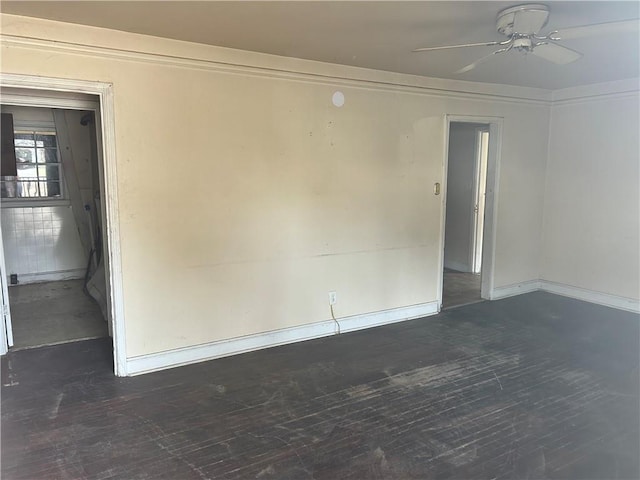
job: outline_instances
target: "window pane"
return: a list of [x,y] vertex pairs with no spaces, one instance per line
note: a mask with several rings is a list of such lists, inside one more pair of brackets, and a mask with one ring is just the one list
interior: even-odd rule
[[41,163],[58,163],[57,150],[55,149],[44,149],[42,154],[38,153],[38,162]]
[[36,138],[37,146],[40,147],[56,147],[56,136],[52,134],[36,134]]
[[57,150],[53,149],[37,148],[37,163],[58,163]]
[[16,133],[15,136],[15,146],[22,146],[31,147],[35,146],[33,134],[21,133]]
[[53,180],[60,181],[59,166],[57,165],[38,165],[37,170],[39,180]]
[[58,165],[48,165],[44,168],[46,168],[46,178],[49,180],[54,180],[59,181],[60,179],[60,169]]
[[4,180],[0,182],[0,198],[16,198],[16,180]]
[[37,169],[38,167],[34,164],[18,164],[17,169],[18,179],[22,180],[31,179],[37,179],[38,174]]
[[19,163],[35,163],[36,159],[35,153],[35,149],[27,148],[16,148],[16,161]]
[[46,197],[57,197],[61,196],[60,182],[56,181],[48,181],[46,182],[40,182],[40,190],[41,196]]
[[17,183],[17,198],[37,198],[39,195],[38,186],[38,182],[36,181],[19,180]]

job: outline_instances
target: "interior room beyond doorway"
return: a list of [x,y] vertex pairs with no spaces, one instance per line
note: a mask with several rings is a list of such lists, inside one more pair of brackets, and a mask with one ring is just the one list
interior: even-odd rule
[[[102,263],[102,232],[101,195],[95,111],[9,105],[2,104],[3,145],[1,177],[2,241],[9,303],[13,350],[109,336],[106,316],[104,267]],[[5,148],[7,137],[11,137],[10,148]]]
[[443,283],[443,304],[444,308],[477,302],[481,300],[481,282],[483,255],[486,185],[489,150],[489,125],[480,123],[451,122],[449,130],[445,240]]

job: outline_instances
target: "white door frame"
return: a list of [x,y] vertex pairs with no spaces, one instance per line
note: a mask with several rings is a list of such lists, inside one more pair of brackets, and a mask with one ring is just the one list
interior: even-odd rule
[[[496,236],[498,212],[498,192],[500,157],[501,152],[503,119],[498,117],[450,115],[446,115],[446,134],[443,180],[443,203],[441,225],[441,265],[444,265],[444,255],[446,216],[446,205],[450,123],[455,122],[489,124],[489,148],[487,166],[484,229],[482,253],[481,298],[486,299],[491,299],[494,288],[494,279]],[[438,303],[442,309],[443,291],[443,271],[441,271],[438,292]]]
[[[11,95],[12,105],[18,103],[25,106],[78,109],[78,100],[71,100],[63,95],[56,97],[55,92],[63,92],[75,94],[85,94],[97,96],[99,104],[98,129],[97,133],[101,143],[101,152],[103,180],[101,184],[103,196],[104,233],[106,237],[108,262],[105,262],[108,279],[108,312],[113,334],[114,366],[116,376],[127,376],[127,372],[122,273],[121,260],[116,163],[113,87],[111,83],[0,73],[0,87],[17,89],[19,94]],[[6,335],[3,334],[0,340],[0,354],[6,353],[8,348]],[[3,94],[0,102],[4,101]]]

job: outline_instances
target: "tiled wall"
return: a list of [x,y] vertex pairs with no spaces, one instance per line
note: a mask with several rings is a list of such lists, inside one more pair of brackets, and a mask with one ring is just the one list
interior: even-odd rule
[[76,277],[81,276],[86,266],[86,257],[82,247],[71,206],[4,207],[0,210],[6,267],[8,274],[18,273],[20,283],[28,283],[34,281]]

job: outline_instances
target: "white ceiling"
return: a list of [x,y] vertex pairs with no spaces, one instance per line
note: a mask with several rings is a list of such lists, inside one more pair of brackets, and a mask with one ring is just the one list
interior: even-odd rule
[[[502,39],[495,31],[495,15],[502,9],[522,2],[511,2],[495,1],[403,2],[397,1],[375,2],[362,1],[342,2],[319,1],[279,2],[103,1],[1,1],[1,11],[6,13],[44,18],[252,51],[425,76],[554,89],[639,76],[639,54],[640,40],[638,32],[570,40],[562,44],[584,53],[584,57],[573,64],[558,66],[534,56],[513,52],[497,56],[468,73],[456,75],[452,72],[493,51],[494,46],[431,52],[411,53],[417,47],[496,40]],[[640,18],[640,1],[592,1],[546,2],[551,12],[549,22],[543,33],[562,27]]]

